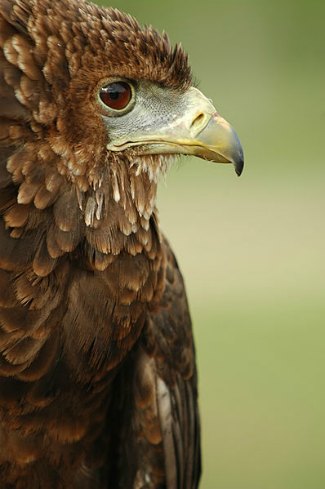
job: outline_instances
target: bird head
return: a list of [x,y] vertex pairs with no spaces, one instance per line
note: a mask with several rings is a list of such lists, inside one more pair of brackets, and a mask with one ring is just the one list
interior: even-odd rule
[[[118,161],[135,169],[139,173],[147,173],[150,179],[155,182],[176,154],[193,155],[219,163],[232,163],[239,176],[243,170],[243,153],[238,137],[226,120],[221,117],[210,100],[192,85],[191,73],[187,56],[180,45],[172,47],[166,34],[161,35],[151,27],[142,28],[135,19],[115,9],[101,9],[93,5],[69,0],[62,11],[64,0],[56,4],[61,4],[60,11],[51,16],[52,6],[49,12],[51,32],[46,33],[48,37],[57,36],[49,45],[44,71],[56,100],[60,100],[60,109],[55,126],[77,156],[75,173],[82,172],[83,160],[87,162],[88,172],[94,173],[94,167],[99,167],[99,173],[104,172],[104,167]],[[99,154],[100,150],[99,162],[94,156]]]

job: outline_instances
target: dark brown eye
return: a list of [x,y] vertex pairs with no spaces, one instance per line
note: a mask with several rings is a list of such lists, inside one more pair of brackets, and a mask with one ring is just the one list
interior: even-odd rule
[[121,81],[117,81],[109,84],[101,88],[99,94],[101,101],[108,107],[114,110],[118,111],[122,110],[126,108],[130,102],[132,97],[132,90],[130,85],[126,82]]

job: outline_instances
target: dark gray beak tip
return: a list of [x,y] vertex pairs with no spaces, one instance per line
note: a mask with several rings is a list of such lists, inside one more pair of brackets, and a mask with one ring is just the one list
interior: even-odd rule
[[241,157],[236,160],[235,165],[235,170],[237,175],[240,176],[242,174],[244,167],[244,161],[243,154]]

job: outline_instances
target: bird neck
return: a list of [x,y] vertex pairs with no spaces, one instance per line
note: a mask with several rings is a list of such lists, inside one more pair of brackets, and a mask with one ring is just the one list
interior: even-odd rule
[[134,257],[140,254],[147,256],[149,260],[154,258],[160,251],[160,236],[157,215],[157,210],[155,206],[157,189],[157,183],[151,179],[149,174],[145,172],[139,172],[137,168],[123,161],[116,162],[112,161],[108,170],[89,185],[88,189],[84,192],[76,184],[75,188],[83,237],[83,244],[89,259],[89,265],[95,270],[103,271],[113,262],[118,255],[125,254]]
[[91,164],[87,158],[88,169],[74,165],[63,164],[63,160],[54,156],[52,150],[46,145],[38,150],[39,158],[43,158],[36,167],[28,165],[36,151],[34,146],[25,148],[23,153],[19,152],[11,157],[7,175],[13,179],[8,189],[3,214],[6,238],[15,255],[21,251],[23,257],[28,247],[30,256],[25,259],[37,277],[48,277],[66,257],[80,268],[95,272],[103,272],[123,258],[128,262],[130,267],[139,267],[139,258],[146,260],[152,270],[158,270],[161,266],[161,238],[159,230],[155,205],[157,186],[156,177],[160,170],[160,163],[158,159],[151,163],[156,163],[157,174],[153,175],[146,168],[143,161],[137,162],[120,158],[102,159],[98,156]]

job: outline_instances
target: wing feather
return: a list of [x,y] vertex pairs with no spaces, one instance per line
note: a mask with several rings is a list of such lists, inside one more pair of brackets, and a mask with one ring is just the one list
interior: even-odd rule
[[190,318],[183,280],[176,261],[170,249],[166,243],[167,264],[166,279],[166,288],[160,311],[152,314],[149,323],[147,335],[152,336],[148,343],[148,351],[155,360],[157,383],[157,399],[160,422],[162,430],[167,484],[168,489],[195,489],[198,485],[200,471],[199,420],[197,394],[197,382],[193,341]]
[[[197,393],[197,381],[191,323],[183,281],[175,259],[168,245],[164,243],[167,259],[166,284],[164,295],[158,307],[150,313],[137,349],[130,357],[123,368],[117,382],[121,400],[116,415],[119,427],[118,442],[121,453],[115,479],[117,488],[148,489],[198,489],[201,468],[200,451],[200,428]],[[126,465],[131,470],[125,471]]]

